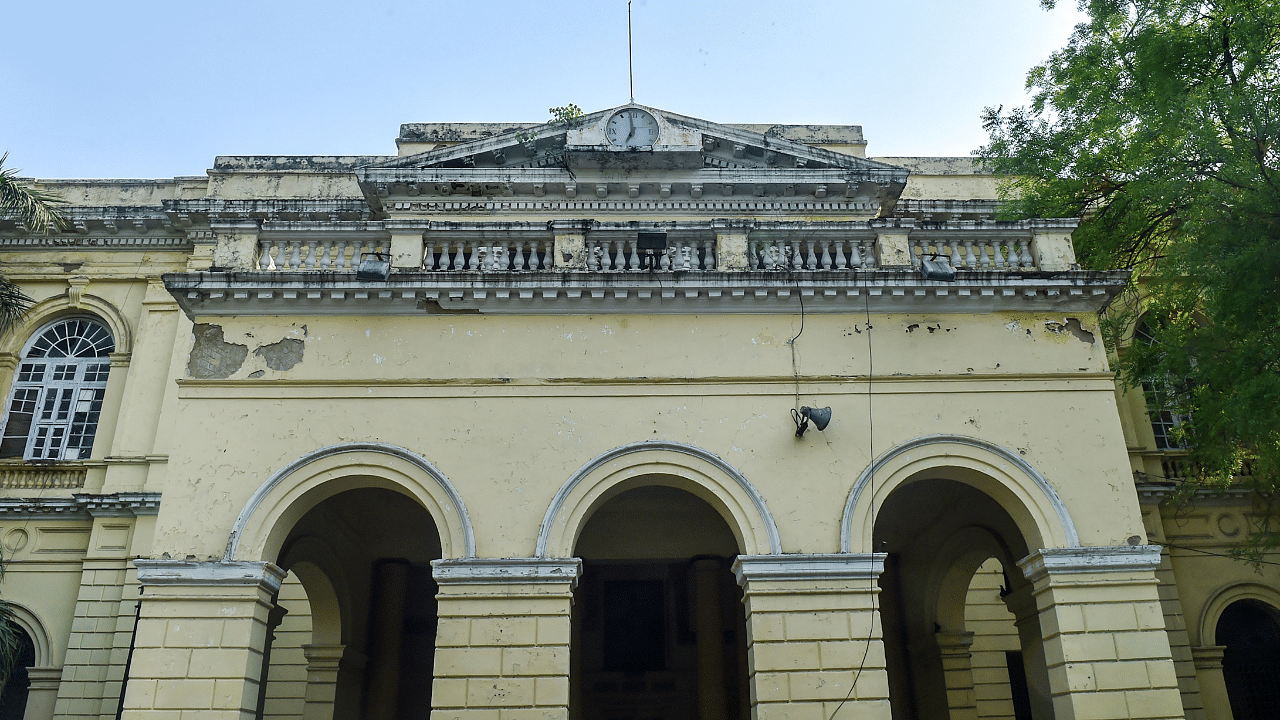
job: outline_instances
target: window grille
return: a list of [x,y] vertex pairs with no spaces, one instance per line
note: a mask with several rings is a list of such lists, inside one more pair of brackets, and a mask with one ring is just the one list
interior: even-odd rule
[[17,371],[4,419],[4,429],[0,441],[0,457],[22,457],[29,460],[84,460],[90,456],[102,408],[110,365],[109,354],[115,350],[111,333],[99,322],[85,318],[70,318],[53,322],[40,331],[25,352]]

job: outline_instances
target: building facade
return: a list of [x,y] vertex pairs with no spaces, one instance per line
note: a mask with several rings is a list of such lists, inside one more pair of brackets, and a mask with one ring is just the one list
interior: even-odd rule
[[1229,718],[1263,717],[1275,649],[1280,577],[1217,555],[1248,532],[1253,500],[1243,491],[1171,504],[1182,452],[1159,433],[1177,420],[1116,385],[1096,319],[1126,284],[1125,273],[1079,270],[1067,218],[997,223],[997,183],[966,158],[867,158],[860,127],[725,125],[631,104],[554,125],[404,124],[395,157],[219,157],[206,176],[140,181],[41,181],[69,200],[74,232],[45,236],[0,220],[0,269],[37,301],[22,326],[0,341],[0,377],[7,391],[0,463],[0,537],[9,566],[3,589],[30,649],[4,693],[5,718],[488,718]]

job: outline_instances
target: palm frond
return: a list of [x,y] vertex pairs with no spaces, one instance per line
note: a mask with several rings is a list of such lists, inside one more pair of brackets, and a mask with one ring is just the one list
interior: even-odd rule
[[65,231],[70,225],[61,211],[67,202],[63,199],[50,193],[33,188],[17,179],[18,169],[3,168],[9,154],[5,153],[0,156],[0,216],[18,220],[26,224],[31,232],[44,233],[51,231]]

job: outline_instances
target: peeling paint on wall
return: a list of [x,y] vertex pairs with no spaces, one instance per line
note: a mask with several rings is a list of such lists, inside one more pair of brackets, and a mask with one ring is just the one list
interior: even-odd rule
[[1068,332],[1080,341],[1092,344],[1096,341],[1094,334],[1084,329],[1078,318],[1065,318],[1062,322],[1052,321],[1046,321],[1045,324],[1047,330],[1056,334],[1060,334]]
[[279,371],[288,371],[303,360],[305,341],[287,338],[275,343],[258,347],[253,351],[254,355],[263,358],[268,368]]
[[188,375],[193,378],[208,379],[223,379],[229,377],[240,369],[248,355],[248,345],[229,343],[225,342],[223,330],[219,325],[198,323],[194,325],[192,330],[194,341],[187,366]]

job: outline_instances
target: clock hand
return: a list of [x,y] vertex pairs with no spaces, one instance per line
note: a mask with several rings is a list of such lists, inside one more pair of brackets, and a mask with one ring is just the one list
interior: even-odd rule
[[629,143],[635,132],[634,118],[628,113],[628,117],[629,131],[627,136],[623,144],[629,144]]

